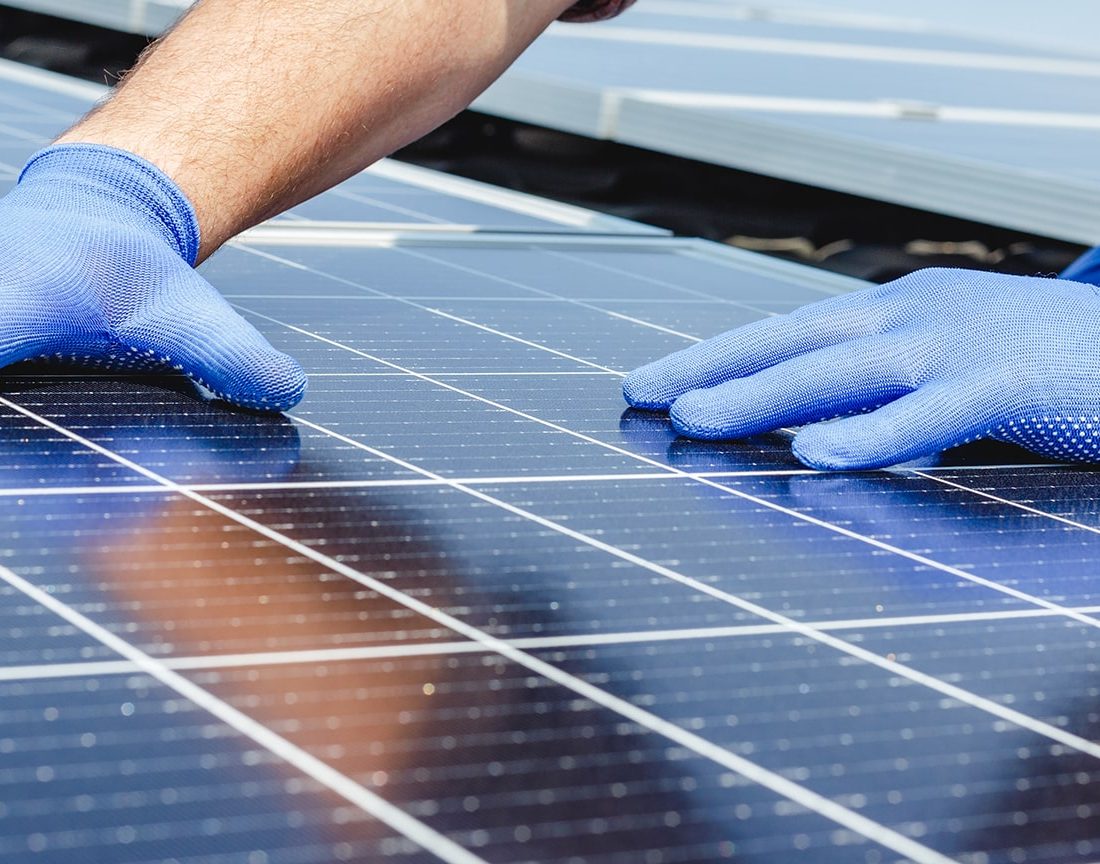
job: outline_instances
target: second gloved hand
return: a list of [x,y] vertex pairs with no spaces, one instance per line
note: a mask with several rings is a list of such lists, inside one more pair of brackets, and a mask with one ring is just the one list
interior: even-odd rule
[[791,425],[803,426],[794,440],[793,451],[804,464],[823,469],[867,469],[900,463],[979,438],[991,437],[1016,443],[1045,456],[1072,461],[1100,461],[1100,297],[1095,286],[1062,280],[1011,276],[964,270],[928,269],[892,282],[811,304],[787,315],[766,319],[703,342],[634,371],[623,384],[626,400],[634,407],[668,411],[678,433],[699,439],[737,439]]
[[307,382],[298,362],[276,350],[192,269],[199,247],[198,226],[190,204],[172,182],[154,166],[127,152],[86,143],[50,147],[30,159],[15,189],[0,201],[0,367],[22,360],[48,357],[114,368],[130,366],[179,371],[230,403],[253,409],[275,411],[289,408],[301,399]]

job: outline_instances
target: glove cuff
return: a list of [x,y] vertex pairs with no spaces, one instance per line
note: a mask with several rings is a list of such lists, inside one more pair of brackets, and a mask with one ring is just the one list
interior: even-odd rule
[[18,183],[63,182],[96,187],[151,217],[178,254],[191,266],[195,265],[200,245],[200,233],[195,211],[186,196],[172,180],[153,164],[127,151],[107,146],[87,143],[53,145],[33,155],[22,170]]

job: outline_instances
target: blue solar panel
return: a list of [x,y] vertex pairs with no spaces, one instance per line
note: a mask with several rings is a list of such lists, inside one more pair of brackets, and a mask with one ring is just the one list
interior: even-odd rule
[[0,516],[7,527],[0,560],[0,755],[0,854],[13,861],[329,864],[334,861],[746,862],[1089,862],[1100,856],[1095,661],[1099,615],[1096,472],[1044,464],[1011,447],[968,447],[935,464],[853,475],[817,475],[794,461],[785,432],[725,444],[678,440],[663,417],[625,410],[617,392],[625,369],[716,331],[858,286],[860,282],[696,241],[658,237],[335,230],[290,223],[254,231],[207,262],[202,272],[277,345],[298,355],[313,377],[308,398],[287,418],[231,412],[177,379],[104,376],[40,364],[8,370],[0,382]]

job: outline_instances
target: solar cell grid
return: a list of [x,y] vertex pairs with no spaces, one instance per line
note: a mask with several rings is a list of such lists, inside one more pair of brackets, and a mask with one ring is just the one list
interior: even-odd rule
[[[345,860],[431,861],[434,857],[416,850],[409,841],[353,809],[333,820],[333,801],[317,783],[289,775],[269,754],[211,728],[209,715],[142,675],[17,681],[0,684],[5,706],[4,768],[0,783],[5,790],[0,849],[8,860],[71,861],[76,856],[98,861],[176,860],[182,862],[241,862],[253,860],[307,864]],[[41,791],[31,798],[21,791],[29,786]]]
[[101,376],[38,365],[6,372],[0,402],[0,514],[10,530],[0,564],[0,623],[11,638],[1,652],[0,847],[12,860],[139,862],[520,861],[573,862],[851,861],[1086,862],[1098,856],[1094,664],[1100,607],[1092,577],[1098,543],[1091,470],[1015,464],[1032,458],[1011,449],[972,448],[949,463],[844,477],[813,474],[794,461],[783,433],[720,445],[677,441],[663,418],[623,411],[616,390],[627,367],[717,330],[853,287],[853,281],[679,239],[383,233],[287,226],[259,231],[216,256],[203,271],[278,345],[301,356],[314,376],[308,400],[287,419],[232,413],[198,399],[185,382]]
[[[1037,611],[1059,617],[1091,620],[1090,612],[1063,608],[1059,604],[1087,607],[1094,599],[1085,578],[1063,579],[1053,587],[1048,577],[1030,584],[1016,578],[989,580],[968,570],[968,562],[954,561],[948,548],[937,543],[948,532],[941,523],[950,522],[950,536],[958,548],[982,548],[982,519],[952,517],[950,514],[938,518],[924,508],[959,491],[927,479],[904,474],[905,480],[838,480],[816,477],[791,467],[790,463],[771,470],[795,475],[784,478],[747,477],[698,478],[675,473],[678,471],[668,454],[635,452],[630,436],[621,434],[619,442],[603,442],[563,425],[561,434],[582,445],[576,452],[592,449],[624,459],[622,467],[632,464],[635,472],[667,473],[665,480],[650,477],[614,481],[614,470],[606,480],[578,479],[576,482],[561,477],[577,471],[577,464],[547,473],[533,483],[477,483],[477,471],[463,465],[472,478],[447,481],[421,448],[430,435],[415,432],[405,436],[411,448],[397,453],[391,452],[400,436],[388,440],[378,435],[379,425],[372,426],[359,416],[359,427],[323,416],[327,404],[347,406],[355,393],[366,394],[383,408],[375,408],[372,416],[394,414],[394,406],[408,405],[422,410],[452,396],[463,397],[454,407],[442,411],[451,424],[465,416],[470,402],[505,415],[512,426],[559,427],[561,418],[545,419],[553,399],[509,410],[492,407],[469,386],[515,392],[516,380],[523,375],[455,375],[456,386],[446,376],[448,352],[454,348],[438,342],[441,372],[430,350],[423,354],[424,372],[401,373],[401,343],[374,348],[388,373],[342,380],[339,371],[317,381],[312,404],[303,407],[297,428],[334,432],[345,443],[359,444],[364,453],[376,449],[424,479],[434,479],[436,487],[407,486],[397,484],[381,490],[371,488],[337,490],[292,488],[296,482],[311,482],[315,475],[298,480],[297,467],[291,468],[286,477],[272,481],[287,488],[266,491],[215,493],[214,501],[307,549],[323,549],[324,561],[350,562],[357,573],[384,574],[387,586],[409,597],[427,597],[444,616],[452,616],[492,638],[503,635],[529,650],[569,651],[569,654],[539,655],[552,657],[556,666],[572,671],[565,659],[579,652],[586,659],[581,681],[593,674],[604,686],[616,679],[602,653],[612,649],[596,649],[602,642],[615,645],[620,633],[623,645],[636,645],[639,657],[674,657],[681,650],[696,658],[697,650],[713,651],[714,628],[745,628],[744,639],[755,627],[773,627],[777,636],[789,640],[793,629],[804,652],[806,643],[818,646],[813,651],[826,650],[842,676],[867,639],[888,637],[923,620],[947,617],[967,627],[970,620],[1006,615],[1009,622],[1031,623]],[[492,359],[496,372],[508,371],[499,367],[511,358],[510,352],[521,344],[524,350],[547,354],[556,362],[569,351],[555,346],[577,319],[541,322],[543,329],[516,337],[497,327],[503,322],[464,318],[463,323],[442,319],[480,341],[479,355]],[[1019,541],[991,543],[983,558],[998,569],[1018,564],[1020,572],[1028,569],[1020,551],[1039,544],[1048,558],[1053,542],[1065,550],[1064,562],[1088,553],[1091,538],[1064,531],[1065,526],[1019,514],[1029,531]],[[314,644],[298,639],[287,629],[283,662],[269,656],[259,663],[265,668],[274,660],[270,679],[278,682],[297,651],[352,651],[373,646],[323,644],[334,635],[340,641],[340,613],[309,611],[297,614],[325,635]],[[928,692],[930,702],[904,703],[923,722],[922,740],[940,741],[944,729],[957,729],[937,708],[946,691],[955,695],[955,683],[938,678],[923,680],[921,670],[902,664],[907,685]],[[906,512],[905,495],[917,497],[916,507],[923,508],[917,526],[926,528],[916,545],[902,543],[873,525],[854,530],[842,526],[854,524],[862,511],[880,519],[892,515],[887,527],[900,521],[912,527],[897,513]],[[250,644],[247,620],[226,629],[218,617],[191,620],[211,622],[217,631],[231,630],[232,636],[223,636],[224,645],[214,648],[206,663],[217,663],[217,653],[235,655],[232,664],[242,664],[239,654],[254,651],[258,657],[272,654],[273,637]],[[149,451],[162,451],[161,464],[167,470],[198,457],[185,448],[202,451],[189,442],[182,451],[173,449],[171,437],[141,436],[126,457],[138,464],[150,465]],[[944,814],[958,809],[935,766],[924,768],[929,756],[895,756],[921,765],[921,772],[905,773],[906,784],[901,784],[907,791],[924,790],[921,795],[940,794]],[[976,730],[1007,722],[1002,715],[1007,709],[1000,701],[964,687],[962,709],[982,718],[978,723],[969,719],[961,725]],[[979,842],[973,838],[984,837],[980,824],[954,819],[958,826],[934,820],[935,847],[949,851]],[[385,298],[361,304],[373,308],[382,304],[400,307],[409,316],[395,332],[416,335],[417,329],[432,334],[437,318],[431,308],[414,300],[415,306]],[[264,574],[230,580],[245,583],[224,612],[229,615],[249,606],[250,582],[260,581],[269,591],[273,573],[287,568],[276,565],[278,552],[273,559],[257,559],[255,566]],[[790,841],[813,846],[827,838],[834,845],[822,850],[825,860],[842,860],[855,835],[805,831],[787,837]],[[865,712],[875,718],[875,723],[889,725],[890,711],[877,714],[869,706],[847,716],[855,732],[836,727],[838,740],[870,740],[881,734],[859,719]],[[480,458],[487,469],[508,467],[507,474],[516,470],[512,454],[501,455],[517,432],[488,433],[491,444]],[[275,318],[286,313],[278,304],[289,302],[277,295],[250,295],[250,308],[255,308],[268,332],[276,332]],[[881,785],[894,770],[871,760],[869,769],[861,765],[855,776],[866,777],[869,771],[875,782],[853,781],[852,789],[875,789],[886,796],[883,813],[897,812]],[[736,705],[764,703],[765,714],[783,703],[771,696],[763,701],[750,684],[723,679],[721,694],[738,693]],[[474,829],[489,832],[465,837],[467,843],[483,849],[497,849],[488,859],[508,860],[508,844],[516,842],[486,828]],[[743,845],[727,838],[697,854],[702,861],[724,842],[751,850],[768,849],[768,854],[783,854],[762,825]],[[693,458],[705,460],[710,455],[710,468],[729,469],[728,452],[753,448],[735,445],[701,445]],[[181,592],[214,593],[217,581],[186,579],[176,585],[170,580],[160,589],[184,603]],[[661,722],[671,719],[692,733],[687,739],[698,749],[706,751],[709,738],[695,735],[696,719],[686,723],[678,713],[645,715],[647,721],[663,729]],[[67,430],[76,418],[41,398],[29,409],[24,395],[13,390],[10,400],[33,412],[53,407],[52,420]],[[1060,727],[1034,715],[1027,714],[1026,737],[1054,740]],[[814,795],[823,792],[835,800],[863,801],[867,791],[840,792],[840,785],[798,784]],[[781,760],[761,766],[769,777],[790,775],[796,762],[806,769],[804,751],[786,752],[790,763]],[[539,303],[570,310],[570,316],[582,313],[598,320],[615,320],[605,311],[545,297]],[[373,256],[384,258],[394,250],[360,248],[343,250],[342,260],[356,259],[367,273]],[[622,258],[616,270],[629,273],[631,251],[600,249],[601,267],[593,271],[607,274],[608,259]],[[562,376],[556,371],[538,377],[538,382],[563,389],[556,390],[560,402],[565,388],[576,389],[576,376]],[[988,775],[975,771],[967,777],[975,788],[997,786],[990,776],[1003,778],[1002,763],[993,762]],[[788,666],[777,659],[780,652],[767,648],[779,668],[793,668],[792,681],[819,680],[816,664],[812,675],[798,664]],[[960,752],[986,766],[991,758],[971,744],[971,738],[957,736]],[[97,621],[111,622],[119,607],[99,597],[89,605],[97,610]],[[696,259],[673,243],[667,251],[648,253],[650,257],[668,255],[670,260],[683,260],[684,267],[694,266]],[[739,636],[724,631],[723,647],[751,665]],[[237,261],[252,262],[240,249],[222,255],[222,262],[218,264],[223,279]],[[648,426],[650,448],[662,432],[666,449],[672,441],[659,422],[643,420]],[[261,630],[273,627],[282,636],[281,616],[258,616],[253,623]],[[190,526],[192,544],[181,551],[184,562],[189,556],[202,558],[201,540],[194,537],[196,527]],[[314,248],[263,247],[261,251],[308,257]],[[895,659],[872,674],[884,681],[896,680]],[[575,647],[539,649],[539,640],[571,639]],[[1005,515],[986,516],[985,523],[995,525],[991,533],[999,538],[1005,527]],[[820,498],[829,503],[839,500],[850,510],[841,517],[834,511],[824,513]],[[661,651],[646,651],[646,632],[655,632]],[[493,269],[491,244],[483,244],[483,268]],[[153,612],[157,605],[151,602],[135,604],[138,609],[148,609],[152,622],[165,620]],[[520,820],[531,832],[525,844],[548,830]],[[315,603],[309,591],[292,593],[296,603]],[[293,325],[304,335],[315,333],[316,321]],[[594,372],[591,377],[613,386],[616,375]],[[98,434],[98,445],[114,453],[110,435]],[[802,631],[797,629],[796,620],[809,621],[808,632],[814,635],[807,643]],[[857,689],[866,687],[867,678],[841,679]],[[139,592],[146,584],[140,580],[117,580]],[[160,643],[155,635],[145,637],[144,650],[155,649]],[[351,662],[344,654],[327,655],[329,664]],[[643,704],[663,704],[658,693],[647,693]],[[660,848],[670,853],[678,847],[674,839],[663,840]],[[128,629],[138,640],[142,626],[131,618]],[[646,664],[636,661],[623,663],[623,668],[644,671]],[[436,252],[431,244],[417,250],[432,261]],[[872,624],[881,615],[896,622],[883,628]],[[761,747],[763,735],[737,735]],[[671,510],[683,516],[671,525],[663,516]],[[421,259],[417,256],[404,257],[414,273]],[[348,299],[314,303],[321,310],[337,301],[346,307]],[[584,263],[585,250],[572,250],[568,255]],[[521,445],[518,462],[527,463],[526,452],[534,448]],[[902,498],[884,505],[878,501],[868,505],[864,499]],[[195,649],[184,640],[181,655],[195,655]],[[445,643],[467,644],[459,637],[440,636]],[[1011,670],[1002,671],[1013,682],[1025,677]],[[1074,732],[1066,739],[1084,746],[1084,738]],[[694,690],[695,698],[727,698]],[[39,497],[49,509],[61,498]],[[624,699],[613,687],[611,705],[621,707],[616,699]],[[209,673],[203,681],[222,681],[225,676]],[[988,738],[976,731],[974,740],[989,746]],[[717,680],[718,672],[702,674],[702,681]],[[404,387],[395,395],[386,388],[400,382]],[[122,617],[112,622],[117,628],[125,618],[125,604],[121,604]],[[968,507],[986,507],[976,495]],[[419,395],[410,397],[407,384],[415,384]],[[340,347],[338,357],[359,355]],[[156,549],[158,540],[146,538],[147,548]],[[641,334],[651,329],[641,324],[632,325]],[[1036,530],[1045,535],[1042,544],[1035,543]],[[81,439],[96,441],[84,432],[74,431]],[[312,462],[313,448],[307,444],[304,451]],[[265,266],[279,264],[274,258],[264,258]],[[250,566],[244,558],[239,565],[246,574]],[[802,288],[812,295],[820,296],[820,289]],[[856,536],[838,535],[829,525]],[[195,510],[191,502],[184,504],[183,513]],[[194,410],[180,403],[180,410],[186,415]],[[533,529],[536,533],[530,540],[519,540]],[[92,510],[96,518],[102,515],[101,504]],[[828,701],[828,687],[820,691],[822,700]],[[831,634],[840,634],[840,644],[831,642]],[[673,704],[681,704],[675,694],[667,695]],[[599,860],[598,845],[592,851],[593,860]],[[877,745],[893,753],[889,742]],[[558,825],[576,843],[576,835]],[[731,520],[742,530],[730,532]],[[173,658],[186,666],[189,657]],[[1056,777],[1061,768],[1046,769]],[[1005,754],[1003,749],[992,748],[991,753]],[[500,329],[500,336],[483,328]],[[491,307],[495,309],[508,300],[500,300]],[[710,820],[711,830],[722,823]],[[509,826],[518,822],[514,811]],[[775,575],[783,567],[784,580]],[[585,640],[592,640],[592,648],[585,648]],[[438,427],[442,420],[426,423]],[[816,480],[827,485],[816,489]],[[773,678],[779,673],[768,666]],[[746,820],[747,824],[760,825],[758,821]],[[753,807],[737,799],[753,813]],[[377,526],[364,532],[364,525]]]

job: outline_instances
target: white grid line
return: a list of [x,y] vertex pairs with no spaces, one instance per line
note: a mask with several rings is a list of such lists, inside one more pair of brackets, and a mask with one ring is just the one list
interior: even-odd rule
[[401,206],[395,203],[389,202],[349,189],[343,189],[338,186],[330,190],[331,195],[353,201],[370,205],[397,214],[407,216],[420,221],[440,225],[450,224],[450,220],[434,216],[426,212],[412,208]]
[[[487,647],[472,641],[441,641],[402,643],[230,654],[188,655],[157,658],[167,667],[177,671],[222,668],[326,663],[487,652]],[[686,628],[671,630],[641,630],[575,635],[501,638],[514,647],[528,651],[686,641],[720,640],[770,635],[790,635],[789,628],[778,624],[749,624],[717,627]],[[819,630],[868,630],[1062,617],[1055,611],[1039,609],[1008,610],[886,617],[862,619],[817,620],[807,623]],[[130,661],[74,661],[65,663],[0,666],[0,681],[130,674],[141,670]],[[1100,612],[1100,606],[1077,607],[1080,612]]]
[[[403,299],[421,302],[457,302],[523,304],[553,304],[563,299],[556,296],[507,296],[429,295],[408,294],[402,295]],[[301,294],[279,293],[275,294],[253,293],[235,293],[231,291],[221,291],[222,296],[229,299],[308,300],[335,300],[378,303],[393,301],[394,297],[358,293],[329,295],[313,293]],[[743,305],[745,301],[734,301],[715,299],[663,298],[646,297],[638,298],[616,297],[597,297],[576,303],[598,304],[603,303],[611,304],[622,303],[642,306],[651,305],[684,306]],[[760,314],[768,315],[779,314],[772,311],[752,309]],[[792,311],[799,305],[792,301],[788,301]],[[658,282],[651,277],[645,277],[645,281]],[[599,310],[617,314],[613,310]],[[627,271],[622,272],[642,278]],[[606,265],[591,264],[602,268]],[[588,264],[584,259],[576,259]]]
[[[619,377],[620,373],[613,370],[592,369],[588,370],[508,372],[504,371],[474,372],[454,372],[440,373],[448,376],[461,377],[533,377],[586,376],[610,376]],[[406,377],[403,373],[393,372],[324,373],[310,372],[309,378],[376,377]]]
[[1100,528],[1019,502],[1004,498],[985,491],[966,486],[946,478],[920,470],[913,470],[911,473],[926,479],[1029,513],[1047,518],[1073,528],[1100,535]]
[[[211,499],[178,486],[174,482],[1,396],[0,403],[184,496],[412,610],[559,685],[754,782],[846,828],[922,864],[954,864],[951,859],[832,800],[589,683],[429,605]],[[652,569],[656,565],[468,487],[451,482],[452,487],[547,527],[628,560],[634,559]],[[151,670],[190,685],[188,681],[53,598],[9,572],[6,578],[20,580],[16,587],[26,586],[51,601],[48,608],[69,610],[65,620],[83,621],[153,664]],[[361,448],[425,476],[444,479],[423,468],[359,444]],[[361,806],[375,803],[371,792]],[[344,776],[332,771],[337,777],[327,777],[334,782]]]
[[[500,476],[482,475],[452,477],[438,481],[422,477],[345,480],[324,479],[310,480],[203,482],[193,483],[176,481],[183,488],[198,492],[286,491],[320,489],[375,489],[444,486],[453,481],[472,486],[484,486],[638,482],[670,479],[668,471],[656,472],[628,472],[601,474],[507,475]],[[142,494],[163,492],[163,487],[134,483],[128,484],[105,485],[0,487],[0,498],[19,498],[23,497]],[[820,474],[815,469],[748,469],[737,471],[683,472],[680,477],[691,480],[808,476]],[[1046,515],[1072,526],[1099,533],[1095,528],[993,496],[986,496],[1040,515]],[[1002,465],[966,466],[967,471],[993,471],[1003,469]],[[923,471],[907,469],[898,473],[926,475]],[[1045,465],[1020,465],[1012,468],[1047,468]],[[978,491],[956,484],[948,484],[969,492]],[[934,470],[957,471],[956,466]],[[927,479],[939,479],[931,475]]]
[[[121,371],[108,373],[101,371],[85,371],[75,368],[70,371],[62,372],[49,372],[34,370],[15,370],[4,376],[13,379],[26,379],[55,378],[65,380],[74,379],[99,379],[115,381],[128,378],[136,378],[146,380],[156,377],[146,372]],[[449,371],[433,373],[448,377],[508,377],[607,376],[623,377],[620,371],[606,371],[598,369],[579,370],[518,371],[453,372]],[[374,372],[308,372],[310,378],[402,377],[405,373],[376,371]]]
[[[434,257],[406,248],[399,248],[398,251],[409,256],[434,263],[442,263],[446,266],[464,273],[478,276],[488,281],[495,281],[537,294],[543,299],[567,303],[641,326],[690,340],[698,341],[695,337],[664,326],[602,307],[591,302],[569,297],[470,267],[443,259]],[[454,302],[461,302],[461,298],[455,298]],[[543,250],[552,255],[555,253]],[[726,301],[732,304],[736,301]],[[582,259],[575,259],[584,263]]]
[[[181,488],[197,492],[230,492],[329,489],[374,489],[445,486],[452,482],[475,486],[486,486],[627,481],[631,482],[668,479],[667,473],[643,473],[554,475],[530,475],[454,477],[441,480],[420,477],[350,480],[326,480],[186,483],[176,481]],[[114,485],[47,486],[0,488],[0,498],[59,495],[63,496],[101,494],[159,493],[164,491],[162,487],[135,483]],[[693,474],[690,477],[800,476],[813,473],[811,469],[791,469],[787,470],[766,470],[730,473],[724,472]]]

